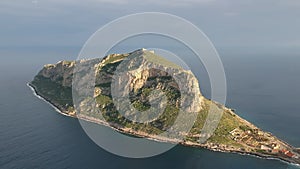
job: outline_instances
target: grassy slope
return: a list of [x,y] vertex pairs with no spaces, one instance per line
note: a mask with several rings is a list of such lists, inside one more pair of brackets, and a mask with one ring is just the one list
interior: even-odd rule
[[72,93],[72,89],[69,87],[64,87],[61,85],[57,83],[53,82],[49,79],[45,78],[42,76],[36,76],[32,82],[30,83],[35,89],[38,94],[42,96],[46,99],[52,102],[54,102],[66,109],[73,107]]

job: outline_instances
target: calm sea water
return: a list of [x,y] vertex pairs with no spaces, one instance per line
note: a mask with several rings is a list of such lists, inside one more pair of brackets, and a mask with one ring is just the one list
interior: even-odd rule
[[[50,106],[33,95],[30,89],[26,85],[43,65],[47,63],[53,63],[62,59],[73,59],[78,52],[78,48],[50,49],[30,49],[22,48],[17,52],[11,49],[1,50],[0,75],[1,79],[0,86],[0,168],[6,169],[15,168],[88,168],[115,169],[119,168],[130,169],[164,169],[168,168],[179,169],[208,169],[215,168],[238,169],[242,168],[247,169],[283,169],[295,167],[276,160],[267,160],[254,157],[215,152],[207,150],[178,146],[167,152],[155,157],[143,159],[131,159],[119,157],[109,153],[99,147],[91,141],[81,128],[77,119],[66,117],[59,114]],[[296,56],[286,56],[274,55],[249,57],[233,54],[222,57],[227,77],[228,89],[227,105],[236,109],[241,116],[294,145],[300,147],[300,113],[298,108],[300,103],[300,66],[300,58]]]

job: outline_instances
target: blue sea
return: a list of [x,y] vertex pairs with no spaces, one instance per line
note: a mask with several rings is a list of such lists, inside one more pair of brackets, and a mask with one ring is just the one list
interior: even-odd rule
[[[26,84],[31,80],[44,64],[56,62],[60,60],[75,60],[80,48],[74,47],[27,47],[11,48],[7,47],[0,50],[1,61],[0,68],[0,169],[32,168],[55,169],[73,168],[104,169],[211,169],[290,169],[298,167],[276,160],[265,159],[244,155],[214,152],[207,150],[181,146],[177,146],[169,151],[155,157],[140,159],[131,159],[117,156],[105,151],[90,140],[81,127],[77,119],[64,116],[58,113],[48,104],[37,98]],[[220,55],[223,62],[227,79],[227,100],[226,105],[235,109],[238,114],[263,129],[272,133],[282,139],[297,147],[300,147],[300,113],[299,109],[300,101],[300,57],[295,54],[284,55],[283,53],[260,53],[235,52],[223,50],[219,50]],[[205,81],[207,77],[200,80],[204,95],[209,95],[208,85]]]

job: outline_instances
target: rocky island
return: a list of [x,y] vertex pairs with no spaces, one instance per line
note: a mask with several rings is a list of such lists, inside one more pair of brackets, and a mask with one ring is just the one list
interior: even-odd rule
[[[192,73],[183,69],[177,65],[166,60],[157,55],[152,51],[141,49],[130,53],[122,54],[112,54],[105,57],[101,60],[83,60],[79,63],[92,63],[95,73],[95,80],[94,93],[92,98],[84,98],[80,100],[80,105],[76,110],[80,108],[80,113],[75,111],[72,94],[72,84],[74,69],[77,62],[73,61],[61,61],[56,64],[46,64],[29,85],[34,89],[35,93],[43,98],[57,108],[62,114],[101,124],[107,125],[123,133],[159,140],[173,142],[188,146],[201,147],[216,151],[241,153],[254,155],[262,157],[279,159],[294,164],[300,164],[300,150],[279,139],[270,133],[264,131],[247,121],[238,116],[233,110],[206,98],[201,94],[198,81]],[[155,119],[146,123],[139,123],[134,120],[137,118],[135,114],[129,111],[125,112],[130,118],[125,118],[118,110],[118,105],[115,105],[112,96],[112,81],[117,67],[124,61],[128,60],[128,58],[133,58],[127,62],[130,65],[124,81],[120,81],[126,88],[129,92],[130,105],[141,112],[149,110],[151,106],[148,98],[152,90],[159,90],[164,92],[166,96],[166,105],[164,111]],[[156,136],[172,127],[181,108],[180,104],[182,100],[186,100],[188,104],[184,109],[185,114],[195,114],[196,118],[189,131],[180,133],[184,138],[180,141]],[[223,113],[213,134],[209,135],[203,142],[199,142],[199,138],[203,137],[202,130],[210,108],[213,108]],[[88,103],[90,99],[95,99],[98,112],[89,111]],[[189,83],[178,84],[173,77],[175,74],[180,76]],[[179,88],[188,88],[193,94],[186,97],[180,92]],[[154,65],[160,69],[155,69],[151,68]],[[148,69],[142,69],[141,66],[150,68]],[[137,60],[134,58],[142,58]],[[83,72],[86,70],[79,70]]]

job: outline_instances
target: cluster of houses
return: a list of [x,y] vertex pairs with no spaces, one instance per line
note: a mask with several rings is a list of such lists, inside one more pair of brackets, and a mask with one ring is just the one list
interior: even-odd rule
[[270,142],[269,137],[271,136],[267,133],[262,133],[264,132],[257,130],[259,129],[249,130],[244,131],[238,127],[230,132],[232,139],[238,142],[241,142],[246,144],[252,147],[256,147],[267,151],[272,151],[273,149],[277,149],[279,148],[277,144],[275,143]]
[[247,145],[251,147],[255,147],[259,149],[273,154],[277,154],[279,153],[288,157],[298,159],[299,157],[292,152],[285,149],[284,150],[284,146],[280,146],[280,144],[276,143],[269,133],[265,133],[257,129],[252,130],[248,130],[244,131],[238,127],[230,132],[231,136],[232,139],[236,141]]

